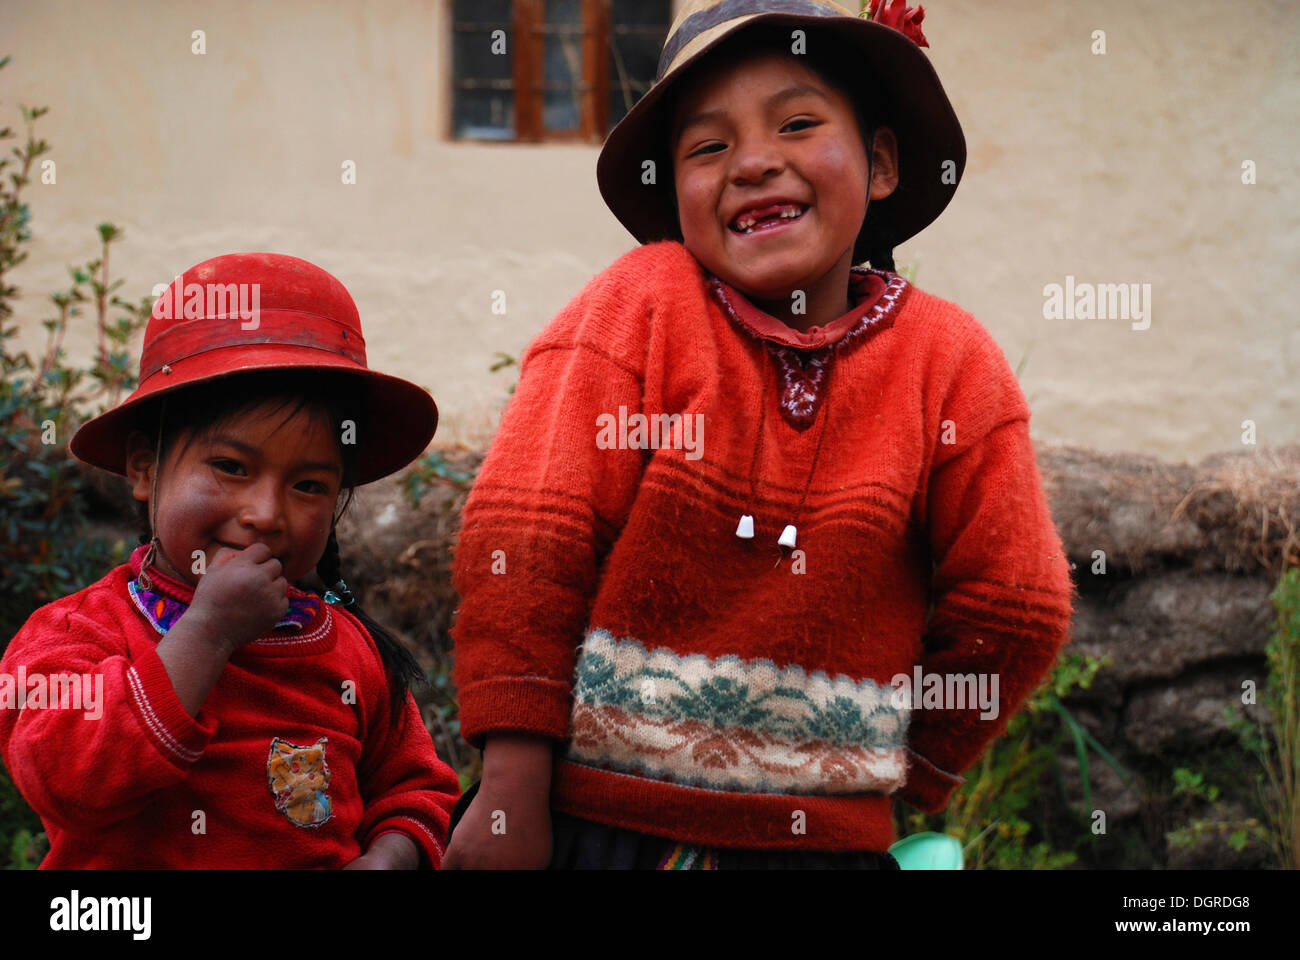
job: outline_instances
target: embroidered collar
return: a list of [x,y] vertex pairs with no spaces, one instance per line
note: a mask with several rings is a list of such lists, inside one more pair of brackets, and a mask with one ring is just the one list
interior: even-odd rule
[[826,383],[834,357],[852,350],[878,332],[891,326],[910,286],[900,275],[863,267],[852,267],[850,273],[849,294],[856,302],[851,310],[825,327],[814,327],[805,333],[793,329],[756,307],[743,295],[714,275],[707,273],[710,292],[731,321],[749,335],[763,342],[776,365],[780,387],[779,409],[786,422],[802,433],[815,422],[819,407],[826,393]]
[[823,327],[813,327],[805,332],[798,331],[758,308],[743,294],[713,274],[706,274],[711,294],[731,320],[753,337],[781,346],[803,351],[817,351],[836,346],[842,351],[857,343],[868,330],[875,331],[891,326],[907,282],[900,275],[863,267],[852,267],[849,279],[849,297],[854,304],[845,314]]
[[[153,590],[145,588],[137,582],[143,558],[148,549],[146,544],[134,549],[130,561],[134,577],[128,582],[128,590],[135,605],[160,634],[165,634],[187,609],[192,601],[194,588],[162,573],[156,565],[150,566],[149,579],[153,585]],[[315,621],[322,604],[320,597],[289,585],[289,611],[276,625],[274,629],[287,629],[300,632]]]

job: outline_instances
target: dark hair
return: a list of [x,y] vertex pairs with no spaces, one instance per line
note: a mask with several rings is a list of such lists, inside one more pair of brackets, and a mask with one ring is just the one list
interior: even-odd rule
[[[183,389],[144,405],[134,424],[158,443],[161,429],[159,472],[179,435],[184,438],[177,452],[182,453],[196,440],[213,435],[222,427],[263,403],[272,402],[274,413],[292,405],[280,423],[288,423],[300,410],[328,421],[340,450],[343,464],[341,490],[346,488],[349,494],[337,516],[333,518],[326,547],[315,571],[328,589],[343,580],[334,523],[343,515],[352,500],[358,445],[341,443],[343,421],[353,419],[358,438],[368,435],[356,399],[355,381],[317,370],[255,370]],[[347,610],[363,624],[375,642],[389,680],[391,724],[401,721],[408,691],[429,682],[417,660],[397,637],[362,611],[349,593],[341,594]],[[147,503],[138,500],[137,511],[144,530],[139,539],[142,545],[149,542],[153,534]]]
[[[879,91],[884,88],[872,67],[861,60],[861,56],[829,29],[804,28],[810,56],[796,58],[800,63],[820,76],[825,83],[842,93],[853,103],[859,131],[867,156],[871,157],[871,139],[878,128],[891,125],[883,97],[864,97],[861,92],[865,88]],[[682,92],[690,86],[694,75],[716,67],[718,63],[764,51],[776,51],[795,56],[791,51],[791,27],[782,24],[760,23],[738,31],[721,42],[677,80],[669,94],[664,112],[665,128],[660,131],[659,141],[665,144],[669,159],[668,169],[672,169],[672,125]],[[867,225],[864,241],[855,247],[855,262],[866,258],[875,269],[895,271],[892,232],[884,217],[873,216]],[[670,178],[670,190],[675,188]]]

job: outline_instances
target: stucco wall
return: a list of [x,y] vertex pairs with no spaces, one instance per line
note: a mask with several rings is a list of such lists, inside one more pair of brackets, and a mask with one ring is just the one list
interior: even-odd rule
[[[50,105],[39,132],[53,144],[58,184],[30,187],[36,240],[30,260],[10,276],[26,292],[18,315],[27,346],[43,343],[46,293],[64,284],[65,265],[95,254],[94,223],[108,219],[127,229],[113,269],[136,297],[202,259],[234,250],[276,250],[314,260],[346,282],[362,312],[372,365],[429,386],[444,412],[443,439],[479,440],[492,428],[512,374],[487,374],[495,350],[518,353],[584,282],[632,245],[595,190],[596,146],[480,145],[448,141],[448,3],[428,0],[376,5],[359,0],[196,3],[141,0],[7,0],[0,8],[0,53],[15,56],[0,78],[2,122],[18,127],[17,102]],[[936,0],[925,5],[930,54],[967,133],[970,163],[954,202],[937,223],[896,251],[899,268],[917,260],[919,285],[967,308],[993,332],[1013,366],[1031,350],[1021,381],[1032,406],[1034,437],[1180,459],[1241,446],[1241,421],[1255,420],[1261,444],[1300,441],[1300,326],[1294,306],[1299,237],[1300,111],[1300,6],[1287,2],[1191,0],[1070,2]],[[1135,331],[1128,320],[1045,320],[1043,288],[1070,275],[1078,282],[1151,284],[1151,327]],[[207,55],[190,53],[194,29],[206,30]],[[344,160],[357,162],[357,184],[340,183]],[[492,314],[491,293],[506,290],[507,313]],[[1093,30],[1105,30],[1107,54],[1091,53]],[[1256,164],[1257,184],[1241,183],[1246,159]],[[89,330],[68,339],[69,350],[87,349]]]

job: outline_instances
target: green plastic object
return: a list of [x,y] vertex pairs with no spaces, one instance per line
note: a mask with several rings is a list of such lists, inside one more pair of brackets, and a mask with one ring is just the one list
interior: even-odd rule
[[962,870],[964,862],[962,847],[958,839],[949,835],[933,832],[924,832],[905,837],[892,845],[888,852],[896,859],[903,870]]

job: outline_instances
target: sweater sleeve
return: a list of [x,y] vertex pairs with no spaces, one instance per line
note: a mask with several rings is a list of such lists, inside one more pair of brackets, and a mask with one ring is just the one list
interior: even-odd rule
[[1010,718],[1045,677],[1067,637],[1075,593],[1062,544],[1052,519],[1029,435],[1029,408],[1000,348],[990,335],[972,322],[974,333],[954,356],[957,360],[936,421],[938,430],[927,487],[928,533],[934,567],[932,586],[933,609],[923,641],[922,677],[938,676],[971,675],[985,680],[994,708],[946,703],[939,709],[918,709],[912,714],[908,731],[909,775],[899,794],[908,804],[928,813],[943,810],[965,771],[1005,729]]
[[490,732],[526,732],[562,740],[567,735],[573,670],[602,559],[625,522],[645,464],[640,449],[620,449],[602,439],[601,424],[642,410],[646,333],[651,309],[643,276],[649,262],[640,247],[590,282],[531,345],[521,366],[521,378],[464,508],[452,579],[461,599],[453,635],[462,737],[479,749]]
[[[217,722],[201,710],[197,718],[189,716],[177,697],[163,663],[152,647],[132,658],[123,639],[85,617],[51,605],[36,612],[9,645],[0,664],[0,675],[25,678],[26,706],[22,709],[0,709],[0,754],[17,788],[45,822],[70,830],[105,827],[143,810],[159,791],[185,781],[216,732]],[[81,686],[81,709],[72,709],[74,698],[55,708],[65,691],[71,696],[69,684]],[[41,702],[33,698],[42,685],[47,690]]]
[[387,698],[375,707],[375,726],[366,739],[360,781],[364,811],[358,834],[363,850],[367,850],[377,837],[390,832],[399,832],[409,837],[422,853],[422,865],[438,870],[445,852],[444,840],[449,829],[451,812],[460,794],[458,776],[438,756],[413,697],[408,692],[399,725],[390,726]]

